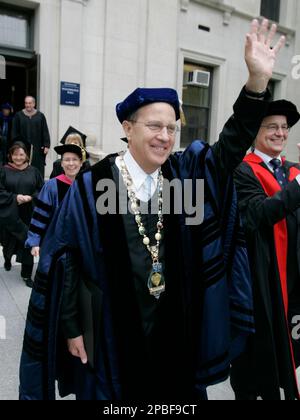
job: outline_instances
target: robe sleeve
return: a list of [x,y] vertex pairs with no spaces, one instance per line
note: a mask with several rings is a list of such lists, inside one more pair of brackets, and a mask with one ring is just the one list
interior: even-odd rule
[[239,168],[235,171],[235,182],[237,190],[240,210],[245,225],[247,229],[253,231],[258,229],[263,225],[272,226],[288,216],[300,206],[300,187],[296,179],[291,182],[279,192],[272,197],[268,197],[265,193],[261,185],[255,176],[250,166],[246,163],[242,163]]
[[218,168],[220,177],[221,180],[226,178],[242,161],[247,151],[251,146],[256,137],[268,106],[270,96],[267,92],[264,100],[259,100],[250,98],[246,94],[245,88],[243,88],[238,98],[233,107],[234,113],[226,123],[219,137],[219,141],[212,146],[212,150],[214,154],[216,164]]
[[[60,313],[64,335],[69,338],[80,335],[81,331],[80,306],[78,305],[80,291],[78,287],[78,282],[90,279],[98,279],[99,275],[97,264],[101,249],[98,232],[96,225],[97,221],[97,216],[93,205],[90,209],[92,212],[89,217],[89,206],[86,207],[80,191],[79,183],[76,179],[69,189],[64,199],[60,208],[55,212],[45,235],[41,249],[40,259],[38,269],[38,273],[43,273],[43,276],[48,275],[55,277],[57,266],[56,262],[60,258],[64,259],[64,268],[63,273],[60,273],[58,283],[63,285]],[[91,173],[86,173],[87,184],[89,184]],[[89,192],[85,197],[93,203],[94,203]],[[48,182],[49,185],[52,182],[57,181],[53,179]],[[85,184],[81,177],[82,185]]]
[[66,252],[65,267],[64,288],[61,309],[60,320],[61,318],[63,332],[66,338],[75,338],[82,335],[82,331],[80,327],[80,321],[78,305],[78,296],[79,276],[78,257],[76,258],[76,251],[70,252]]
[[[62,241],[65,245],[66,250],[65,255],[65,267],[64,284],[61,307],[60,317],[62,324],[63,335],[67,338],[74,338],[80,336],[82,333],[79,310],[79,283],[80,279],[81,265],[84,266],[81,256],[83,254],[81,247],[88,248],[88,243],[83,239],[87,237],[87,233],[83,233],[87,228],[87,224],[85,220],[82,204],[77,182],[75,181],[71,187],[64,200],[63,205],[58,220],[56,231],[56,237],[61,236]],[[60,232],[64,232],[62,236]]]
[[44,115],[42,113],[42,128],[41,126],[42,132],[42,147],[45,147],[50,148],[50,136],[48,127],[46,119]]
[[10,205],[13,201],[16,196],[16,195],[11,192],[7,191],[5,184],[6,181],[5,180],[6,178],[4,169],[1,169],[0,174],[0,209],[2,209]]
[[[79,323],[78,290],[78,277],[81,270],[82,266],[87,266],[91,262],[86,261],[83,264],[82,257],[77,255],[82,254],[81,247],[87,251],[87,255],[91,255],[93,251],[85,238],[89,237],[87,231],[88,227],[85,218],[82,204],[76,180],[70,188],[65,197],[60,209],[53,218],[45,236],[41,252],[40,263],[44,272],[48,272],[53,264],[53,258],[64,250],[65,260],[64,289],[63,289],[61,311],[61,316],[63,331],[66,338],[73,338],[81,334],[81,329]],[[49,184],[56,180],[49,180]]]
[[[51,224],[55,226],[54,236],[46,234],[47,241],[57,243],[57,246],[65,249],[65,254],[66,258],[63,295],[61,307],[61,316],[63,331],[66,338],[73,338],[81,335],[82,327],[82,320],[80,314],[79,296],[80,292],[79,283],[82,283],[82,278],[86,280],[90,278],[99,280],[99,274],[96,262],[100,254],[100,245],[98,231],[96,227],[96,213],[94,207],[94,202],[89,193],[87,192],[86,198],[90,203],[84,201],[81,190],[86,180],[86,186],[91,184],[91,173],[86,173],[73,183],[63,201],[61,210],[56,221]],[[47,251],[47,243],[42,245]]]
[[46,183],[40,192],[38,197],[35,201],[36,206],[35,206],[31,221],[29,228],[28,235],[25,245],[25,247],[30,248],[40,246],[41,241],[44,236],[47,229],[49,225],[54,211],[56,207],[55,199],[55,195],[57,196],[56,180],[53,180]]

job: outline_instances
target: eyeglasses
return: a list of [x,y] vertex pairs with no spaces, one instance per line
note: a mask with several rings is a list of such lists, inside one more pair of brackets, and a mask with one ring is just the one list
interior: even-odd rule
[[291,128],[287,125],[284,125],[286,124],[280,126],[276,124],[268,124],[266,125],[261,125],[261,127],[267,128],[267,129],[270,133],[274,133],[281,129],[284,133],[288,133],[290,129]]
[[165,125],[159,122],[143,122],[141,121],[129,120],[134,123],[142,124],[148,128],[151,131],[155,133],[159,133],[165,128],[167,129],[167,133],[171,136],[175,135],[179,130],[179,127],[175,124],[173,124]]

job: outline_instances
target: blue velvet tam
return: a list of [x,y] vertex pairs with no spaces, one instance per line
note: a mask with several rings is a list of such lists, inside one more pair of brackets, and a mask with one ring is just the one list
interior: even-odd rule
[[169,88],[138,88],[130,94],[123,102],[117,104],[116,109],[117,116],[121,124],[126,120],[129,116],[140,108],[146,105],[157,102],[164,102],[170,104],[174,108],[176,116],[177,121],[180,117],[180,105],[178,97],[176,90]]

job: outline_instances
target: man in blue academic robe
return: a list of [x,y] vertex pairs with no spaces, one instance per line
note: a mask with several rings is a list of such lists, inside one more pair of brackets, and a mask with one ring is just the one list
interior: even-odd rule
[[[232,172],[240,162],[256,135],[267,108],[268,96],[266,89],[277,53],[283,43],[282,37],[272,50],[270,44],[276,30],[274,25],[267,37],[268,21],[264,20],[261,26],[254,20],[246,44],[246,60],[249,70],[249,78],[234,106],[234,114],[227,122],[217,143],[211,147],[204,142],[195,141],[184,152],[172,155],[180,109],[177,93],[172,89],[137,89],[116,107],[117,115],[123,126],[129,148],[124,154],[111,155],[78,177],[68,192],[60,212],[48,229],[29,306],[20,371],[20,399],[55,399],[55,381],[57,377],[61,396],[74,391],[78,399],[117,400],[189,400],[205,398],[205,388],[227,378],[231,359],[241,353],[246,336],[253,331],[251,283],[245,245],[240,228]],[[183,187],[185,180],[191,180],[191,201],[199,205],[196,184],[198,179],[204,179],[204,221],[197,225],[187,225],[185,213],[177,214],[175,208],[183,196],[171,195],[168,214],[162,211],[164,180],[178,180]],[[132,214],[119,212],[122,187],[127,189]],[[158,205],[154,214],[140,214],[140,203],[149,206],[150,198]],[[117,205],[106,213],[102,209],[106,198]]]

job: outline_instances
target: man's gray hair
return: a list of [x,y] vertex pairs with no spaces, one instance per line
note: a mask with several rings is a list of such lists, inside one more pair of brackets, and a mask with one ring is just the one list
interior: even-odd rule
[[35,104],[36,102],[36,101],[35,97],[31,96],[32,95],[28,95],[25,97],[25,101],[27,98],[31,98],[34,102]]

